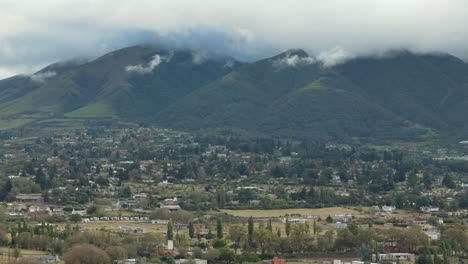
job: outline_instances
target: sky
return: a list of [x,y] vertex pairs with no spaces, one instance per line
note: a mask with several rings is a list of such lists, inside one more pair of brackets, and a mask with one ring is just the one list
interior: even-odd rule
[[301,48],[312,54],[323,56],[330,54],[345,54],[352,56],[381,54],[390,49],[406,49],[416,52],[443,52],[452,54],[466,60],[468,56],[468,0],[462,0],[197,0],[40,0],[0,0],[0,79],[19,74],[30,74],[51,63],[76,58],[93,58],[110,51],[132,45],[147,43],[176,48],[189,48],[207,52],[228,55],[247,61],[267,57],[289,49]]

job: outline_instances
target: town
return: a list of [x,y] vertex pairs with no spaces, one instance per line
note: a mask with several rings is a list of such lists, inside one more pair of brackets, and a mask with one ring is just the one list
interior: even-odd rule
[[24,263],[55,263],[87,253],[96,257],[93,263],[241,263],[267,261],[274,263],[414,263],[458,263],[466,260],[468,245],[466,222],[468,218],[468,167],[464,158],[468,149],[462,144],[448,148],[365,145],[290,141],[226,131],[215,134],[201,132],[192,134],[168,129],[118,126],[92,126],[92,128],[21,130],[1,132],[1,173],[3,181],[0,194],[2,200],[0,238],[3,247],[0,262],[17,261]]

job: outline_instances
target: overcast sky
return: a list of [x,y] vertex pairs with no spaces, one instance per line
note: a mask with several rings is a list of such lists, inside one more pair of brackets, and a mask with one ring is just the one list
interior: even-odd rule
[[244,60],[254,59],[273,55],[278,52],[293,48],[302,48],[313,54],[339,49],[354,55],[379,53],[388,49],[404,48],[419,52],[448,52],[464,59],[468,58],[468,0],[281,0],[200,0],[196,1],[174,0],[160,1],[154,0],[0,0],[0,79],[19,73],[30,73],[45,65],[58,61],[83,56],[90,57],[99,55],[111,50],[139,43],[160,43],[173,46],[208,50],[212,52],[225,53]]

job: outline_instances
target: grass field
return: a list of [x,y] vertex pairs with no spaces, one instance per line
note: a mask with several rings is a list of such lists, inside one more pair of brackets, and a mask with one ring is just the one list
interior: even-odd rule
[[33,119],[18,119],[10,120],[0,119],[0,130],[2,130],[14,128],[22,126],[29,123],[33,121]]
[[72,112],[65,114],[65,116],[70,117],[91,118],[113,117],[114,115],[112,108],[108,105],[103,103],[94,103],[78,109]]
[[[154,224],[145,222],[125,221],[98,221],[94,222],[82,223],[77,224],[80,226],[84,226],[87,230],[91,231],[96,230],[103,230],[115,232],[119,231],[119,226],[131,227],[136,228],[143,228],[145,231],[145,233],[165,233],[167,230],[167,225],[163,224]],[[63,228],[65,225],[59,225],[59,228]]]
[[[14,263],[15,261],[13,254],[14,250],[9,248],[1,247],[0,248],[0,263],[3,264],[10,263]],[[45,255],[50,255],[50,253],[43,251],[21,249],[21,257],[24,258],[31,258],[32,256]]]
[[355,210],[342,207],[330,207],[328,208],[310,209],[306,208],[300,209],[285,209],[263,210],[220,210],[223,212],[234,216],[245,217],[263,218],[276,217],[282,217],[288,215],[319,215],[322,219],[327,217],[329,215],[333,216],[336,214],[346,213],[350,213],[356,216],[362,214]]

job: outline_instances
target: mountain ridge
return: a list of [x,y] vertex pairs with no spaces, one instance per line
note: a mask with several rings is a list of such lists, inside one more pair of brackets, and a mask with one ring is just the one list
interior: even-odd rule
[[213,57],[197,51],[162,49],[154,46],[140,45],[113,51],[94,60],[50,65],[30,76],[16,76],[0,81],[0,124],[17,120],[25,120],[20,125],[53,118],[111,118],[185,130],[200,130],[214,128],[240,129],[278,136],[305,139],[343,140],[347,141],[359,139],[396,140],[423,140],[455,131],[467,131],[466,120],[462,112],[468,107],[468,64],[453,56],[446,54],[419,54],[403,51],[380,57],[356,57],[329,67],[315,57],[300,49],[292,49],[272,57],[249,63],[241,62],[229,57]]

